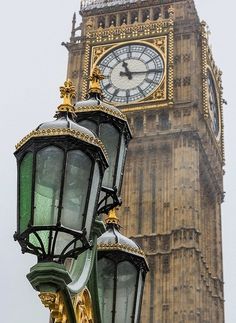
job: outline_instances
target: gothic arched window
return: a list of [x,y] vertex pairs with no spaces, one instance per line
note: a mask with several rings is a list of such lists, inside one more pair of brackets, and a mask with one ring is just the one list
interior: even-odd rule
[[115,15],[111,15],[109,18],[109,26],[116,26],[116,16]]
[[160,113],[159,116],[159,126],[160,130],[168,130],[170,128],[169,117],[169,113],[165,111],[164,111]]
[[169,8],[167,5],[164,9],[164,18],[167,19],[169,18]]
[[160,8],[155,8],[153,15],[153,20],[158,20],[160,16],[161,12]]
[[142,11],[142,22],[144,22],[148,19],[150,19],[150,13],[148,9],[146,9]]
[[123,13],[124,14],[121,14],[120,20],[121,26],[123,24],[127,24],[127,14]]
[[133,23],[138,22],[138,11],[134,11],[133,13],[132,11],[131,18],[131,24],[135,24]]
[[105,17],[99,17],[98,22],[98,28],[105,28]]
[[148,113],[147,116],[147,130],[149,134],[157,132],[156,131],[156,114],[154,113]]
[[135,136],[139,136],[143,134],[143,120],[142,116],[136,116],[134,120],[134,126]]

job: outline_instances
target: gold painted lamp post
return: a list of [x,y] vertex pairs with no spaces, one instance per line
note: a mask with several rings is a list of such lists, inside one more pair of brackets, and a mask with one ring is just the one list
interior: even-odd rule
[[[127,147],[131,136],[126,120],[121,118],[121,113],[115,108],[109,108],[108,113],[100,112],[95,107],[89,119],[100,127],[104,122],[106,127],[115,127],[117,115],[119,112],[118,143],[112,156],[106,137],[101,135],[100,131],[94,132],[84,126],[88,117],[80,119],[81,107],[88,106],[88,101],[94,100],[102,102],[99,81],[102,77],[98,69],[94,69],[92,76],[88,100],[73,106],[72,101],[75,96],[75,91],[71,81],[67,81],[60,89],[63,100],[56,113],[56,120],[41,124],[17,145],[15,155],[17,160],[18,174],[18,202],[17,231],[14,236],[21,246],[22,252],[37,255],[38,263],[31,269],[27,277],[33,287],[40,292],[39,296],[45,306],[50,309],[52,322],[71,323],[87,322],[108,323],[119,323],[123,322],[117,315],[113,314],[111,321],[107,320],[101,305],[101,287],[104,281],[98,270],[101,266],[97,260],[97,238],[103,239],[107,236],[102,235],[110,232],[111,224],[107,224],[107,232],[98,214],[102,212],[110,212],[110,220],[114,207],[121,202],[116,193],[114,180],[110,188],[104,188],[104,174],[113,157],[116,156],[115,167],[110,166],[112,170],[112,178],[119,178],[119,193],[121,186],[121,181]],[[138,313],[135,309],[139,307],[143,282],[148,268],[139,250],[139,262],[142,266],[137,265],[137,261],[132,262],[135,258],[131,251],[127,249],[125,255],[121,257],[121,263],[116,263],[113,275],[117,276],[124,258],[129,275],[135,283],[135,288],[132,292],[132,299],[126,319],[127,323],[139,323]],[[112,306],[109,310],[115,313],[116,309],[120,310],[123,305],[118,300],[122,293],[113,299]],[[116,281],[115,290],[122,290],[127,296],[127,286],[123,285],[124,277]],[[117,222],[112,229],[118,233],[119,227]],[[104,140],[105,146],[97,136],[98,134]],[[118,254],[114,249],[114,258]],[[130,244],[135,244],[126,238]],[[100,208],[98,203],[100,198]],[[113,253],[112,249],[109,254]]]

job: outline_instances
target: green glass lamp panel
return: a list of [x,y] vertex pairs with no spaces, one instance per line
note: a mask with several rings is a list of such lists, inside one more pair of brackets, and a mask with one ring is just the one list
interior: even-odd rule
[[114,298],[114,284],[116,283],[114,278],[116,274],[116,267],[114,262],[106,258],[101,258],[98,262],[98,291],[99,303],[102,320],[103,323],[109,323],[113,322],[112,319],[113,306]]
[[[54,254],[59,255],[61,255],[63,251],[64,251],[64,254],[76,247],[75,243],[71,245],[67,248],[68,244],[75,238],[72,235],[64,232],[59,232],[57,235],[57,237]],[[65,252],[64,250],[65,249]]]
[[37,152],[36,159],[36,170],[35,183],[34,206],[34,225],[56,225],[57,221],[58,209],[60,193],[61,182],[62,172],[63,166],[64,154],[62,150],[54,146],[49,146]]
[[[42,231],[38,231],[37,233],[40,239],[41,240],[44,247],[46,253],[48,252],[49,242],[49,231],[44,230]],[[36,247],[40,248],[42,247],[39,241],[39,240],[35,234],[31,233],[29,236],[29,242],[35,246]]]
[[24,232],[27,228],[30,221],[31,215],[32,192],[32,176],[33,158],[33,154],[31,153],[27,153],[23,159],[20,165],[20,175],[19,196],[19,210],[20,216],[19,227],[20,233]]
[[86,202],[87,200],[90,180],[91,172],[92,162],[88,155],[83,152],[79,150],[76,150],[68,152],[67,156],[64,187],[62,207],[61,220],[61,224],[66,227],[72,229],[79,231],[82,230],[83,219],[85,211]]
[[114,182],[115,174],[115,170],[117,158],[117,154],[119,146],[119,133],[117,129],[112,125],[107,123],[104,123],[100,125],[100,138],[104,145],[107,151],[109,159],[108,161],[109,163],[109,167],[105,172],[103,179],[102,185],[106,187],[113,188],[115,184]]
[[115,322],[132,323],[133,319],[132,318],[135,300],[136,283],[137,277],[137,270],[134,265],[127,261],[125,261],[118,264],[117,271],[117,279],[116,302],[116,318]]

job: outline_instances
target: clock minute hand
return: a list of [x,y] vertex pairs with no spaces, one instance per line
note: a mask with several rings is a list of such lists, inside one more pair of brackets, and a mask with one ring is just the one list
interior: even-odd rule
[[141,71],[135,71],[131,72],[130,71],[131,75],[138,74],[143,74],[155,72],[159,73],[163,72],[163,69],[149,69],[151,70]]

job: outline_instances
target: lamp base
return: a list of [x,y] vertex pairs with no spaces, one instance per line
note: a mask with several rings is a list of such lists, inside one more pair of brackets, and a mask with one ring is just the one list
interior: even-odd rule
[[52,262],[43,262],[37,264],[30,269],[30,273],[28,275],[27,273],[27,278],[31,284],[34,289],[40,292],[56,292],[59,290],[63,290],[67,288],[67,284],[68,284],[72,281],[71,278],[64,265]]
[[41,300],[45,307],[49,308],[51,315],[52,319],[57,319],[57,322],[67,322],[76,323],[76,319],[75,312],[73,306],[73,301],[70,293],[67,286],[72,280],[64,265],[52,262],[41,262],[31,268],[30,273],[26,275],[28,279],[34,289],[40,292],[39,296]]

